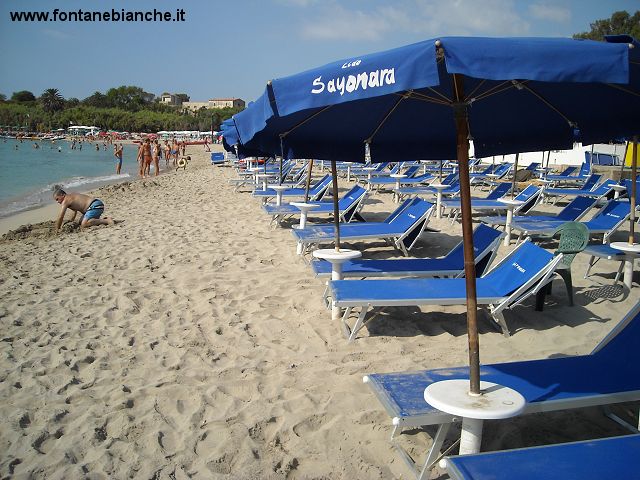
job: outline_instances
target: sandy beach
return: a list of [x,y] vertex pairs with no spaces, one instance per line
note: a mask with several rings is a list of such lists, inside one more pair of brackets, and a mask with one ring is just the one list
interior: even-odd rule
[[[321,301],[325,285],[297,255],[289,228],[271,228],[259,200],[233,190],[227,179],[236,177],[233,168],[212,166],[202,146],[189,146],[186,153],[193,158],[185,171],[172,171],[158,177],[102,187],[93,193],[106,203],[105,214],[123,222],[80,231],[67,224],[59,235],[51,233],[57,205],[28,213],[28,218],[0,220],[0,233],[8,232],[0,242],[0,473],[1,478],[67,479],[72,478],[236,479],[289,478],[339,479],[410,478],[410,474],[388,442],[392,422],[362,380],[364,374],[464,365],[468,362],[465,307],[394,308],[364,329],[357,340],[349,345]],[[558,279],[542,313],[534,311],[534,298],[505,314],[513,335],[507,339],[480,314],[481,363],[588,354],[638,300],[636,289],[629,295],[611,284],[617,264],[601,261],[594,269],[594,276],[582,279],[588,257],[579,254],[573,265],[576,306],[569,308],[563,282]],[[594,408],[535,415],[486,424],[483,451],[586,439],[627,433]],[[443,255],[461,239],[461,225],[434,219],[430,223],[442,232],[425,234],[413,254],[422,257]],[[434,431],[415,430],[401,438],[404,446],[422,461]],[[395,209],[390,193],[373,194],[363,212],[366,218],[376,219]],[[365,257],[389,258],[400,254],[381,242],[366,245]],[[559,207],[545,205],[535,210],[557,211]],[[351,186],[341,178],[341,189]],[[615,238],[626,239],[623,230]]]

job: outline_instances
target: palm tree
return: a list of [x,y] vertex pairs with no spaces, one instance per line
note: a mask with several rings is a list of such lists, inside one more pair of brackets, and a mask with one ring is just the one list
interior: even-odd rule
[[48,112],[55,112],[64,109],[64,100],[57,89],[51,88],[44,91],[40,98],[44,110]]

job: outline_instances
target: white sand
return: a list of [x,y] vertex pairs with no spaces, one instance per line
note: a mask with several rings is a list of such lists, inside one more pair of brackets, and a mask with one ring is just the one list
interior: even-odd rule
[[[391,421],[361,380],[362,374],[459,365],[467,363],[464,307],[395,308],[363,330],[355,343],[348,345],[320,300],[325,287],[295,255],[295,245],[288,229],[271,229],[259,201],[234,191],[226,182],[235,175],[231,169],[211,167],[200,146],[188,148],[195,158],[186,170],[143,181],[105,187],[95,193],[106,203],[106,213],[125,223],[50,236],[51,222],[23,231],[23,239],[0,241],[0,476],[20,478],[329,478],[408,478],[408,472],[388,443]],[[482,363],[588,353],[637,300],[637,290],[628,298],[610,285],[615,264],[602,262],[591,279],[581,279],[586,259],[580,255],[574,265],[576,307],[568,307],[562,281],[557,282],[542,314],[533,311],[533,299],[505,315],[514,335],[505,338],[480,317]],[[534,416],[487,424],[484,449],[506,448],[602,436],[622,431],[594,409]],[[433,220],[444,233],[426,236],[416,255],[441,254],[460,239],[460,226]],[[431,437],[415,430],[401,441],[422,460]],[[389,194],[378,194],[364,212],[382,213],[393,209]],[[366,253],[383,257],[398,254],[379,242]]]

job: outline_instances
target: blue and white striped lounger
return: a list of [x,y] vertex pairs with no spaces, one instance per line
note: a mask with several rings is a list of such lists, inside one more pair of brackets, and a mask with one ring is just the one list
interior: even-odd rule
[[[640,400],[640,351],[637,347],[640,343],[640,303],[637,303],[632,309],[599,344],[590,355],[560,357],[480,366],[480,379],[515,389],[524,396],[526,403],[524,414],[606,405]],[[455,420],[453,416],[438,410],[424,401],[424,389],[436,381],[469,378],[469,367],[455,367],[423,371],[374,374],[366,375],[363,380],[370,387],[391,418],[393,426],[392,441],[398,430],[430,425],[440,425],[421,472],[416,470],[420,479],[437,459],[450,426]],[[402,458],[411,465],[413,460],[398,446],[401,452]]]
[[[418,258],[396,259],[357,259],[348,261],[342,264],[342,274],[343,278],[352,277],[366,278],[371,277],[458,277],[464,274],[463,244],[460,243],[445,256],[440,258]],[[477,275],[482,275],[494,258],[501,239],[505,234],[480,223],[473,232],[474,256]],[[331,263],[325,260],[315,260],[310,263],[317,277],[330,277],[332,272]]]
[[[415,244],[420,236],[427,227],[434,205],[424,200],[417,198],[405,201],[383,222],[367,222],[352,224],[345,224],[340,226],[340,236],[343,241],[384,240],[392,243],[406,255]],[[313,245],[333,242],[335,238],[335,227],[331,224],[309,226],[302,230],[292,230],[293,235],[302,247],[299,251],[305,252]]]
[[453,480],[541,480],[565,480],[569,479],[590,480],[615,479],[636,480],[640,479],[640,435],[629,435],[625,436],[509,450],[451,457],[446,458],[447,472]]

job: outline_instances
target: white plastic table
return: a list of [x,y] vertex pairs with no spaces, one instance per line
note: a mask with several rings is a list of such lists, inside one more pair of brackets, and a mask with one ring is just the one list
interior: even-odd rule
[[[346,249],[337,250],[335,249],[318,249],[313,252],[313,256],[317,258],[329,261],[332,265],[332,280],[342,280],[342,264],[346,261],[361,257],[362,253],[356,250]],[[341,316],[341,309],[332,300],[332,320],[340,320]]]
[[[296,207],[301,210],[300,222],[297,228],[300,229],[305,229],[307,220],[309,211],[319,207],[320,205],[315,203],[295,202],[291,202],[291,206],[292,205]],[[302,256],[303,250],[303,244],[300,242],[298,242],[297,249],[297,254]]]
[[620,185],[616,184],[611,186],[614,191],[614,199],[620,198],[619,197],[621,192],[625,191],[626,189],[627,188],[623,185]]
[[437,209],[436,214],[436,218],[440,219],[442,213],[441,209],[442,195],[443,190],[447,188],[449,186],[448,185],[437,183],[432,183],[428,185],[436,190],[436,207]]
[[[626,287],[632,289],[634,266],[635,258],[628,256],[624,264],[624,272],[623,281]],[[638,255],[640,254],[640,244],[630,244],[627,242],[613,242],[609,245],[615,249],[627,253]]]
[[424,394],[425,401],[439,410],[462,418],[462,430],[459,451],[460,455],[476,453],[480,451],[483,424],[483,420],[496,419],[503,419],[516,416],[522,412],[526,405],[526,401],[520,393],[510,388],[488,382],[480,381],[480,387],[481,391],[480,395],[472,395],[469,391],[469,379],[457,379],[437,382],[430,385],[425,389]]
[[276,205],[281,207],[282,203],[282,193],[283,191],[288,189],[290,187],[283,185],[273,185],[269,187],[274,190],[276,193]]
[[264,173],[255,173],[256,181],[262,180],[263,190],[264,191],[266,191],[268,187],[268,180],[269,178],[274,176],[274,174]]
[[505,231],[506,235],[504,241],[504,246],[509,246],[511,239],[511,225],[513,217],[513,212],[515,207],[525,202],[513,199],[509,199],[499,198],[498,201],[506,205],[507,211],[507,215],[505,225]]
[[400,189],[400,182],[402,178],[406,178],[408,176],[404,174],[391,174],[390,177],[396,179],[395,189],[394,194],[395,199],[393,200],[399,200],[399,194],[398,190]]

